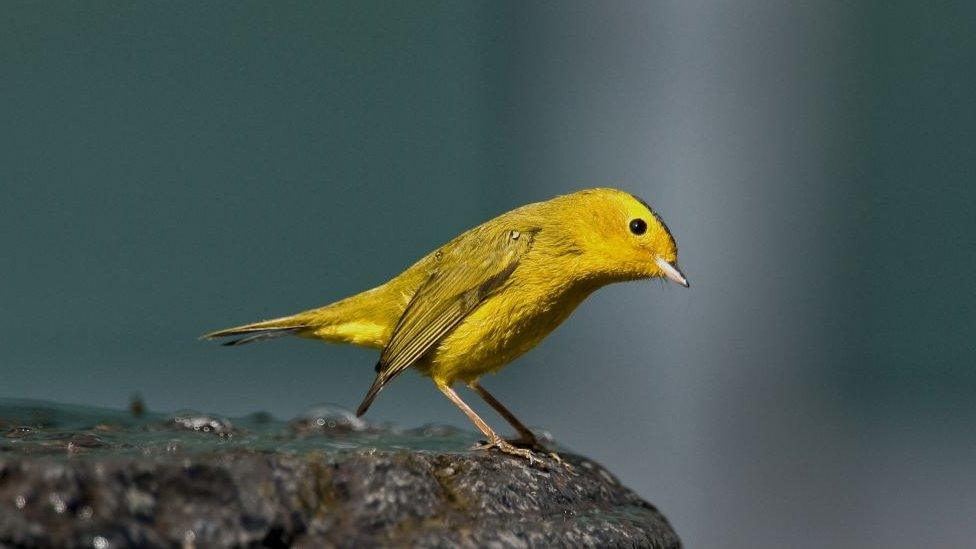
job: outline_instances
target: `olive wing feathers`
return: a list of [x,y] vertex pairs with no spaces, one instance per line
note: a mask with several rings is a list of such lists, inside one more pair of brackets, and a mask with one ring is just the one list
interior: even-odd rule
[[428,277],[413,296],[397,323],[376,367],[378,375],[357,411],[357,415],[363,415],[382,388],[401,372],[417,362],[460,322],[482,302],[500,289],[518,266],[520,260],[531,247],[533,232],[512,230],[501,233],[497,231],[476,233],[447,245],[435,254],[436,262]]

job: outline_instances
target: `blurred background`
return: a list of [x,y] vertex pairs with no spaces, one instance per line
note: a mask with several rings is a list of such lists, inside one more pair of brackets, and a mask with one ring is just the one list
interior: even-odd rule
[[[536,350],[485,383],[524,420],[552,432],[561,444],[601,461],[666,514],[689,547],[964,547],[976,536],[976,329],[976,186],[976,3],[675,2],[437,3],[7,2],[0,23],[0,278],[0,396],[121,407],[139,390],[152,410],[191,408],[233,416],[263,409],[285,419],[320,401],[354,407],[371,381],[376,352],[294,339],[228,350],[196,339],[205,331],[315,307],[381,283],[454,234],[513,207],[590,186],[616,186],[638,194],[659,210],[675,234],[691,290],[653,281],[600,290]],[[369,417],[409,425],[440,421],[470,428],[463,416],[422,377],[410,374],[382,394]]]

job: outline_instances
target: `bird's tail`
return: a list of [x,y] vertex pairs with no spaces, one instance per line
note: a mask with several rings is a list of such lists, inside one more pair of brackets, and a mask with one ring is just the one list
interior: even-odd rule
[[238,345],[290,335],[313,338],[335,343],[343,343],[374,348],[383,348],[387,342],[393,327],[405,306],[394,300],[381,287],[358,294],[322,307],[308,310],[292,315],[225,329],[206,334],[201,339],[231,338],[224,345]]
[[309,324],[299,315],[293,315],[220,330],[203,335],[201,339],[234,338],[222,343],[226,346],[232,346],[241,345],[257,341],[272,339],[284,336],[296,334],[304,330],[313,329],[313,325]]

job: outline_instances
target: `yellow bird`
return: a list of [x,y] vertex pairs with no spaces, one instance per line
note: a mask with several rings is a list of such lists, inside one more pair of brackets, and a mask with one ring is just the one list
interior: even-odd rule
[[[542,449],[531,431],[478,383],[481,375],[497,371],[533,347],[565,320],[586,297],[602,286],[616,282],[650,278],[667,278],[687,288],[688,282],[677,266],[677,246],[669,228],[647,203],[632,195],[609,187],[581,191],[517,208],[467,231],[426,256],[383,285],[325,306],[288,316],[209,333],[204,338],[239,337],[225,344],[232,345],[289,335],[382,349],[373,383],[356,413],[364,414],[380,391],[399,374],[411,366],[432,379],[440,391],[464,412],[488,439],[484,446],[533,460],[531,449]],[[464,402],[451,387],[458,382],[466,384],[502,415],[519,433],[519,438],[508,442],[501,437]]]

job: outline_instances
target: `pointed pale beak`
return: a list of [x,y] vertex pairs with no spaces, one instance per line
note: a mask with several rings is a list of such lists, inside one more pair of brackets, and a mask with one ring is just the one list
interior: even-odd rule
[[663,272],[668,279],[686,288],[691,286],[681,271],[673,264],[659,257],[654,259],[658,266]]

